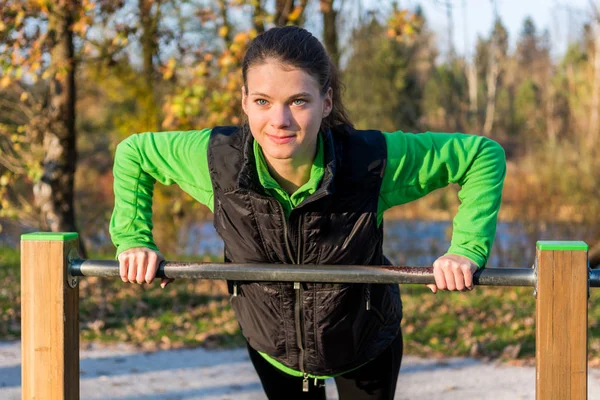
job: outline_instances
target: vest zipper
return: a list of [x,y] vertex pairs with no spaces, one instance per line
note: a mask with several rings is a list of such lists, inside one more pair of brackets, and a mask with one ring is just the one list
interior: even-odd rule
[[298,347],[300,351],[299,360],[300,371],[305,373],[304,362],[304,351],[302,317],[302,307],[301,286],[301,282],[294,282],[294,288],[296,292],[295,311],[296,335],[297,337]]
[[[300,350],[300,368],[303,373],[304,371],[305,385],[303,382],[303,391],[308,391],[308,377],[305,371],[305,357],[304,334],[303,313],[302,290],[302,285],[298,282],[293,286],[297,289],[296,294],[296,318],[297,336],[298,346]],[[302,221],[302,216],[300,215],[298,223],[298,232],[297,263],[299,266],[302,262],[302,237],[301,233]]]
[[[304,348],[303,337],[302,314],[302,305],[301,286],[300,282],[294,282],[293,287],[296,292],[295,311],[295,320],[297,341],[300,352],[299,357],[299,361],[300,371],[304,373],[303,386],[303,392],[308,392],[309,388],[308,381],[308,375],[305,371],[304,366]],[[298,265],[301,261],[300,246],[298,249],[298,257],[295,261],[289,244],[288,226],[283,207],[278,202],[281,213],[284,229],[284,239],[286,248],[291,261],[293,264],[296,260]],[[298,234],[300,245],[300,230]],[[301,227],[301,218],[299,222],[299,227]]]
[[284,240],[286,249],[288,253],[288,255],[292,263],[294,263],[294,259],[293,255],[289,246],[288,227],[285,214],[283,208],[283,206],[277,202],[279,206],[281,213],[284,229]]
[[366,310],[374,312],[381,322],[383,324],[385,324],[385,318],[383,314],[377,308],[373,307],[371,307],[371,294],[370,290],[372,284],[368,283],[365,288],[365,298]]

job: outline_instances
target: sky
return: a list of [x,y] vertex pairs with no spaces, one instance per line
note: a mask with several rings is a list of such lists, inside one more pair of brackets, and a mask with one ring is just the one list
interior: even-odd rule
[[[590,20],[592,13],[589,0],[496,0],[498,14],[508,30],[510,43],[513,48],[521,30],[524,19],[528,16],[532,16],[539,33],[548,28],[553,46],[553,56],[557,56],[565,51],[568,42],[576,39],[580,36],[582,25]],[[402,0],[397,2],[401,8],[412,8],[417,4],[421,5],[428,20],[429,27],[436,32],[439,49],[443,53],[448,49],[448,22],[445,4],[448,2],[453,5],[452,12],[455,23],[454,34],[454,45],[458,54],[465,55],[465,29],[469,51],[473,51],[477,35],[488,36],[491,30],[494,12],[491,0]]]

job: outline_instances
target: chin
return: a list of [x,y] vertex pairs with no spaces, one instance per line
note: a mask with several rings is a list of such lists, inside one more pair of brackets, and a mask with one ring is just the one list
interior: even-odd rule
[[269,151],[265,151],[265,149],[262,150],[265,154],[265,156],[267,156],[271,158],[281,160],[288,159],[292,158],[294,153],[290,151],[286,151],[282,149],[273,150]]

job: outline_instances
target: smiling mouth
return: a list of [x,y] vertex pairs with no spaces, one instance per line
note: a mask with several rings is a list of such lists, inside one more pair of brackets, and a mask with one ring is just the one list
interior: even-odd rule
[[287,143],[291,141],[295,138],[295,135],[278,136],[267,134],[267,137],[272,141],[278,144],[283,144]]

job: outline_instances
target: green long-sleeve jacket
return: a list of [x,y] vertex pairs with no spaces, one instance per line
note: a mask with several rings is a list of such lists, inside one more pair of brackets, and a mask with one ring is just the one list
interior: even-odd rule
[[[486,137],[462,134],[425,133],[413,134],[398,131],[384,134],[387,145],[388,159],[379,196],[378,219],[381,224],[384,211],[394,206],[403,204],[424,196],[434,190],[455,182],[460,185],[459,197],[461,204],[454,219],[452,239],[448,253],[465,256],[481,267],[485,265],[490,253],[496,230],[496,224],[506,167],[504,152],[500,145]],[[158,181],[166,185],[176,183],[196,200],[213,210],[213,191],[208,166],[207,153],[211,129],[135,134],[118,145],[113,169],[114,177],[115,206],[110,224],[111,239],[117,248],[117,254],[134,247],[157,249],[152,236],[152,196],[154,183]],[[317,189],[323,175],[323,144],[319,139],[317,155],[313,164],[309,181],[289,196],[269,174],[262,152],[258,144],[253,142],[259,178],[265,189],[279,201],[287,213]]]

